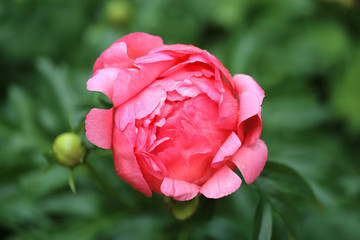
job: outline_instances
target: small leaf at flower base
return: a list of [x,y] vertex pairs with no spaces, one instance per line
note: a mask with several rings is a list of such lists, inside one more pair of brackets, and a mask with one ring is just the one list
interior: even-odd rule
[[73,194],[76,194],[76,189],[74,180],[73,176],[73,172],[71,170],[69,174],[69,178],[68,180],[69,186]]
[[165,198],[165,201],[171,209],[173,214],[176,219],[180,220],[184,220],[190,217],[197,211],[199,204],[199,197],[196,197],[191,200],[187,201],[178,201],[174,200],[171,198]]
[[253,240],[270,240],[272,235],[272,213],[270,205],[262,199],[261,199],[258,204],[255,215],[254,226]]

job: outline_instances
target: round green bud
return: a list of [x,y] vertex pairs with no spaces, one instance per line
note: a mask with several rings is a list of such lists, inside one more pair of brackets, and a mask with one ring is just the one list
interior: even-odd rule
[[106,18],[111,24],[118,25],[122,25],[128,21],[130,17],[131,13],[131,6],[129,2],[125,0],[111,0],[106,3],[105,8],[105,14]]
[[86,153],[86,149],[82,144],[80,137],[77,134],[69,132],[68,133],[64,133],[58,136],[55,140],[53,145],[53,149],[56,160],[62,165],[69,167],[72,167],[82,162],[84,157]]
[[167,197],[163,200],[165,200],[165,202],[172,211],[173,214],[176,219],[180,220],[184,220],[192,216],[197,210],[199,206],[199,197],[196,197],[191,200],[187,201],[177,201],[171,198]]

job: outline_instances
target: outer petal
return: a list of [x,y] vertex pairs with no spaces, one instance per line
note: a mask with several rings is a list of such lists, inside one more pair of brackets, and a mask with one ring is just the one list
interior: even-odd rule
[[243,146],[233,155],[232,160],[236,165],[241,172],[245,180],[248,184],[253,182],[260,174],[266,163],[268,152],[267,148],[265,144],[262,140],[258,139],[255,143],[249,146]]
[[86,135],[89,141],[101,148],[110,149],[112,145],[112,138],[113,116],[113,108],[107,110],[105,109],[98,109],[94,108],[87,114],[85,122]]
[[216,126],[220,128],[227,129],[229,130],[236,129],[238,123],[239,109],[239,104],[231,93],[227,90],[225,90],[221,96],[221,98],[219,104],[219,118],[216,123]]
[[229,73],[228,69],[226,69],[220,61],[214,56],[206,51],[203,51],[203,53],[206,59],[208,59],[215,68],[220,70],[221,73],[225,76],[226,80],[231,81],[229,82],[231,86],[231,87],[235,87],[233,86],[232,77],[230,73]]
[[261,133],[262,126],[261,113],[261,106],[264,96],[264,92],[254,79],[247,75],[236,74],[234,77],[235,88],[239,98],[239,111],[238,132],[244,146],[252,145],[259,137]]
[[111,67],[118,68],[124,68],[132,66],[133,62],[133,60],[128,57],[127,52],[127,47],[125,43],[121,42],[116,42],[109,47],[109,48],[104,51],[96,61],[94,65],[93,70],[94,72],[100,69]]
[[152,194],[151,190],[142,173],[136,159],[134,152],[133,147],[130,143],[128,137],[122,132],[115,127],[113,135],[113,155],[115,166],[116,171],[120,178],[132,186],[137,190],[143,193],[147,196],[151,196]]
[[248,146],[254,144],[259,138],[261,134],[262,128],[262,121],[260,113],[257,114],[247,119],[240,124],[238,128],[238,133],[239,137],[243,142],[243,146]]
[[247,75],[238,74],[233,77],[234,80],[236,91],[238,95],[240,104],[239,107],[239,120],[238,124],[239,124],[247,119],[260,113],[261,109],[261,105],[264,97],[264,92],[254,79]]
[[152,49],[157,48],[163,46],[163,42],[161,38],[159,37],[140,32],[136,32],[127,35],[120,39],[115,42],[122,42],[126,43],[127,47],[127,53],[130,58],[135,59],[139,57],[143,56],[150,52]]
[[262,99],[259,99],[257,95],[251,91],[247,91],[239,94],[239,104],[240,102],[239,109],[239,123],[240,123],[261,112],[261,103]]
[[263,99],[265,95],[263,90],[262,89],[253,78],[247,75],[240,74],[236,74],[233,78],[234,83],[236,90],[238,94],[249,91],[255,93],[256,95],[259,99],[261,104]]
[[200,191],[205,197],[210,198],[215,198],[215,199],[223,197],[228,195],[232,193],[237,190],[240,186],[241,184],[241,180],[239,176],[232,171],[229,167],[225,165],[216,172],[201,188]]
[[164,61],[147,64],[142,65],[140,70],[134,69],[123,69],[119,72],[118,77],[114,85],[114,89],[113,102],[115,106],[120,105],[128,100],[133,97],[146,87],[152,83],[161,73],[172,65],[174,61],[170,60],[171,61]]
[[165,195],[171,197],[172,197],[176,200],[181,201],[187,201],[193,199],[199,192],[199,186],[195,184],[190,183],[180,180],[176,180],[165,177],[161,185],[161,192]]
[[119,73],[120,69],[116,68],[104,68],[106,69],[101,69],[95,72],[93,76],[88,80],[87,85],[87,89],[91,91],[96,91],[103,92],[108,98],[112,100],[114,83],[117,78],[117,76]]
[[201,49],[191,45],[178,44],[174,44],[172,45],[163,45],[163,46],[153,50],[153,52],[165,52],[175,56],[181,56],[189,54],[198,54],[203,52],[204,50]]
[[232,155],[238,150],[241,145],[241,142],[237,135],[233,132],[232,132],[220,148],[216,154],[213,160],[211,165],[212,167],[216,167],[222,164],[224,160],[224,158]]

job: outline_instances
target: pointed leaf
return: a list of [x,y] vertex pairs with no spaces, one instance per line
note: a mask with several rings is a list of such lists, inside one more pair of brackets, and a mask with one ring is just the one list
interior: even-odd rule
[[262,199],[261,199],[258,204],[255,215],[254,226],[253,240],[270,240],[272,235],[272,213],[270,205]]
[[308,200],[313,203],[317,202],[315,195],[312,189],[306,180],[292,168],[286,165],[278,163],[272,162],[268,162],[265,167],[260,176],[265,179],[264,180],[273,182],[273,185],[278,191],[295,195],[302,197]]

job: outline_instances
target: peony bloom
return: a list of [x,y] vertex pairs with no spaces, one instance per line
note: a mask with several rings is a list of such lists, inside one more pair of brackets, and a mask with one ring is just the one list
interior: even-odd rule
[[111,109],[92,109],[86,117],[86,135],[90,142],[101,148],[112,149],[116,172],[119,177],[147,196],[151,196],[153,191],[181,201],[189,200],[201,194],[208,198],[220,198],[235,192],[241,186],[241,178],[234,172],[238,167],[247,184],[253,182],[261,172],[267,160],[267,148],[263,141],[259,139],[262,127],[261,113],[261,104],[265,93],[250,76],[238,74],[232,77],[220,61],[206,51],[190,45],[164,45],[161,38],[143,33],[132,33],[118,40],[102,53],[95,63],[93,76],[87,82],[87,90],[104,92],[114,105]]

